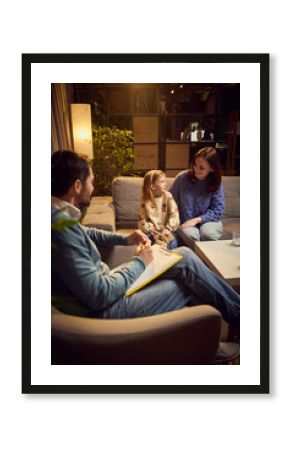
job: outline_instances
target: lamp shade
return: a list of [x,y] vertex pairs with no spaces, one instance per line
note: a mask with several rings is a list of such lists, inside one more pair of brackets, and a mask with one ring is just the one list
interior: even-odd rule
[[92,135],[91,118],[91,108],[90,104],[71,104],[71,108],[72,124],[73,132],[74,148],[76,152],[84,154],[91,158],[93,157]]

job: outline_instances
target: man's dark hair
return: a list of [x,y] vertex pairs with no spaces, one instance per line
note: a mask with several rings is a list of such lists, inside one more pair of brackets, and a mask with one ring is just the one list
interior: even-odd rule
[[60,196],[66,194],[73,183],[78,179],[84,182],[90,174],[90,164],[88,160],[85,156],[81,155],[69,150],[63,150],[61,151],[57,151],[52,155],[51,160],[51,195],[56,196]]

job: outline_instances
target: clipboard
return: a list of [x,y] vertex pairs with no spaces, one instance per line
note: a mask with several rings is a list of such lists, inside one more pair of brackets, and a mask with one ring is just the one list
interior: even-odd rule
[[126,295],[129,296],[141,289],[164,273],[172,267],[179,261],[183,258],[181,255],[170,250],[168,250],[158,244],[154,244],[152,247],[154,256],[153,261],[147,265],[144,271],[130,287],[126,292]]

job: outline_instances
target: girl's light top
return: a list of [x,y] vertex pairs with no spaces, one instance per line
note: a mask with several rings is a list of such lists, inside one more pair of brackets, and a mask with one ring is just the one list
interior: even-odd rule
[[145,202],[141,202],[141,208],[140,208],[138,224],[139,229],[145,233],[149,233],[154,230],[161,231],[166,228],[170,231],[175,231],[178,227],[180,222],[179,219],[179,215],[177,206],[171,194],[166,191],[159,197],[155,197],[156,206],[152,206],[151,201]]

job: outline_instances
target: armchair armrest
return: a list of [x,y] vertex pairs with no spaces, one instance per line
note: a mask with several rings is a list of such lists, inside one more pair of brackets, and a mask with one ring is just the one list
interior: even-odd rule
[[94,227],[105,230],[114,232],[116,229],[116,224],[115,209],[112,203],[112,197],[108,196],[102,197],[93,197],[84,217],[81,221],[83,225],[87,226]]
[[99,319],[70,316],[57,311],[52,311],[52,364],[210,364],[214,359],[219,342],[221,323],[221,317],[219,312],[210,306],[202,305],[203,306],[186,307],[182,309],[154,316],[130,319]]

